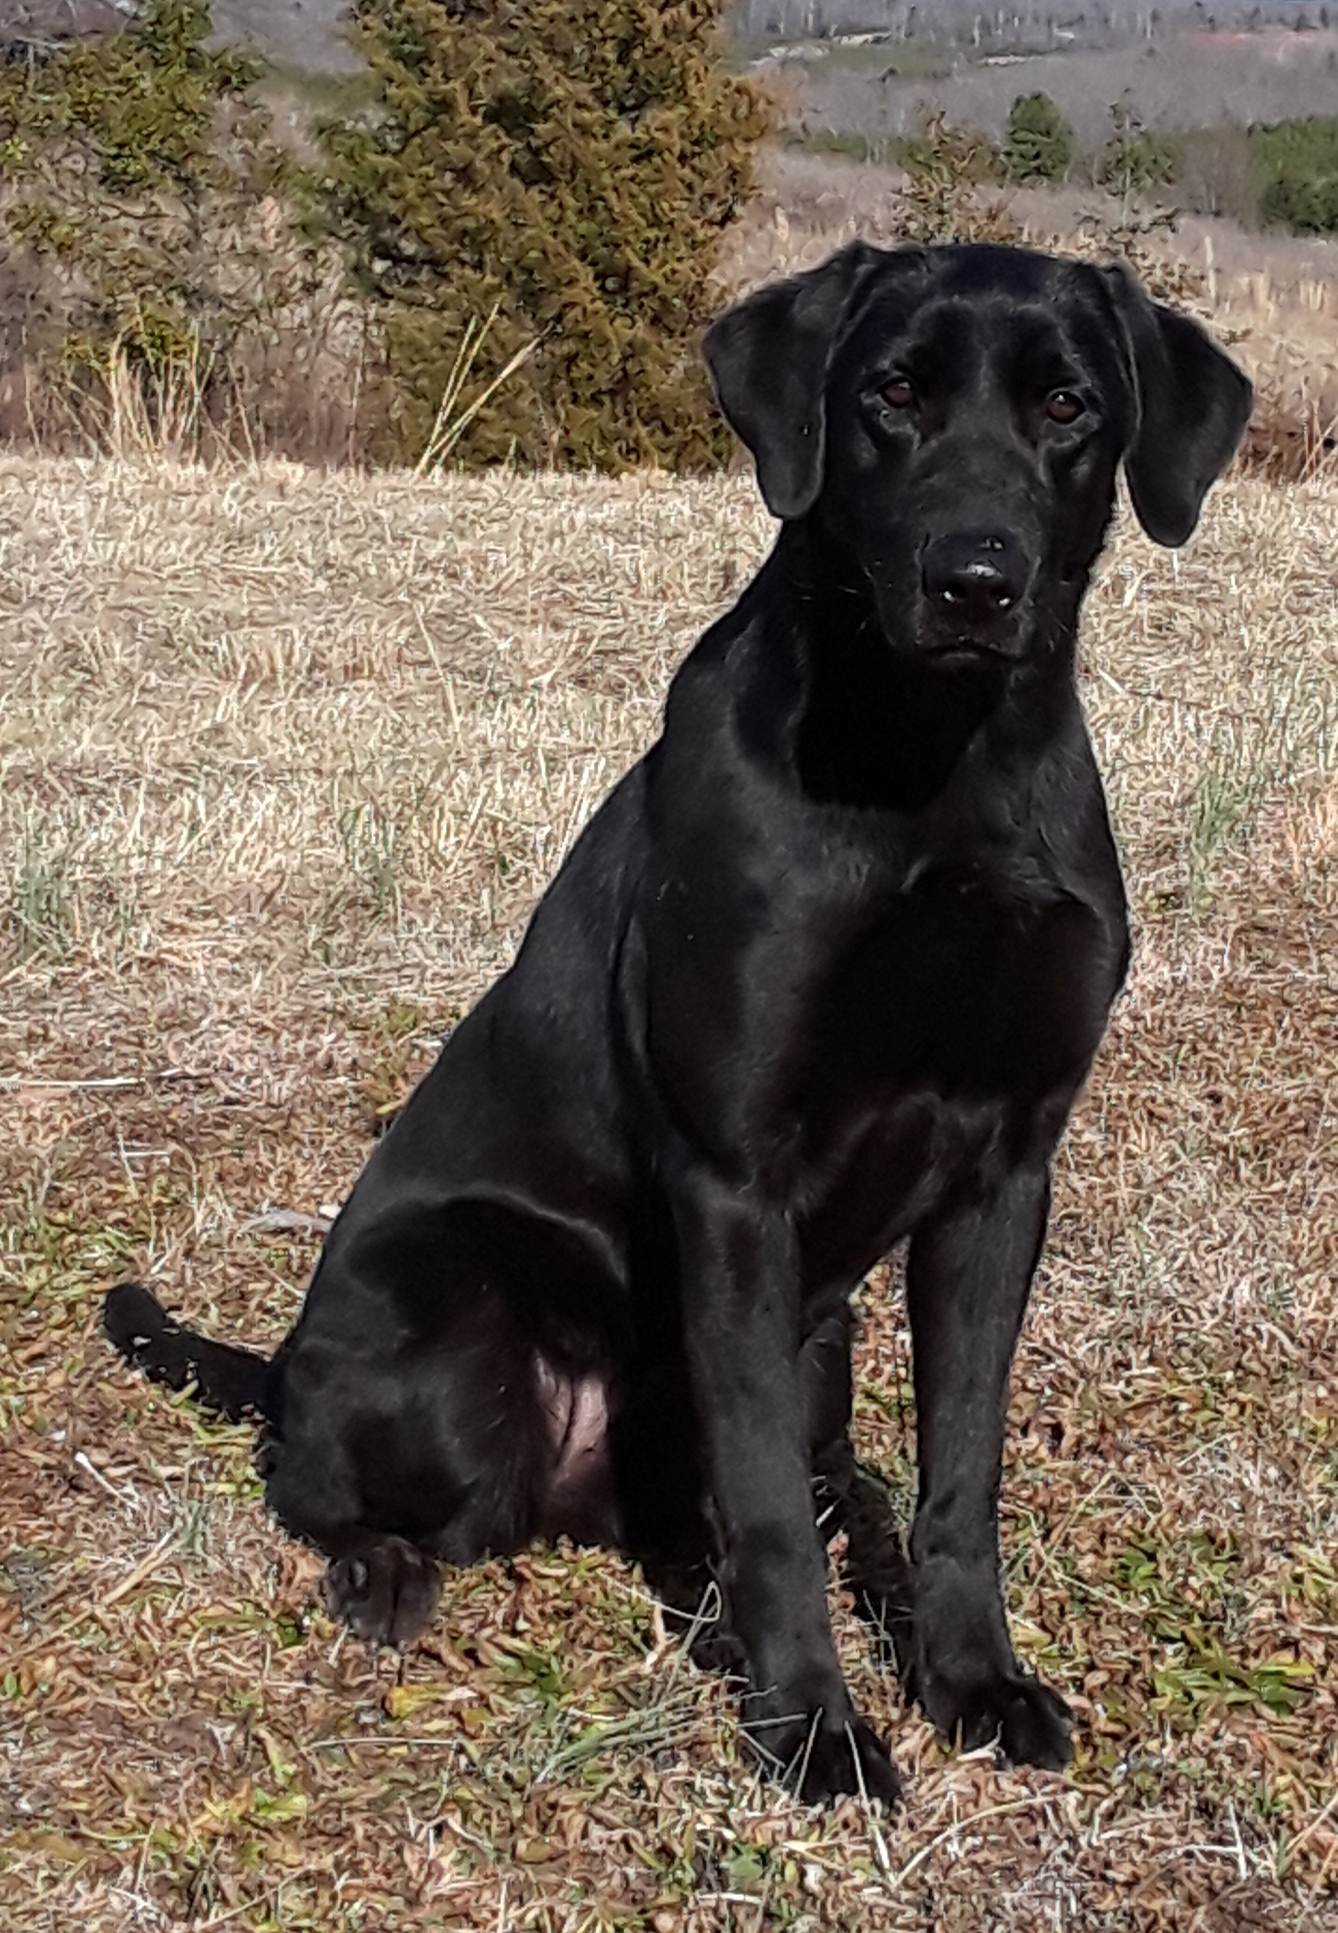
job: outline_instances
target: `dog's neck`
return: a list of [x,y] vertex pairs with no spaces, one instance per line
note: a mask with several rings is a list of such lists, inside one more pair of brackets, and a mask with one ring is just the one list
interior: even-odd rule
[[971,748],[986,739],[1000,755],[1034,752],[1035,740],[1074,708],[1073,671],[1076,610],[1082,586],[1066,586],[1065,610],[1038,611],[1026,656],[1012,665],[989,659],[944,670],[918,661],[910,651],[898,651],[883,632],[870,586],[853,560],[833,559],[829,540],[814,544],[803,521],[785,526],[763,576],[772,576],[790,614],[795,656],[790,670],[798,675],[783,749],[806,792],[821,802],[917,812],[947,791]]

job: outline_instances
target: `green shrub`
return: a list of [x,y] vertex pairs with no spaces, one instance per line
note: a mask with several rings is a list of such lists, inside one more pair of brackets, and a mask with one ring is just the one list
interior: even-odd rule
[[508,459],[616,470],[649,461],[694,469],[722,459],[729,442],[710,402],[696,352],[699,330],[719,302],[710,285],[722,232],[752,188],[752,149],[771,121],[761,94],[723,69],[717,50],[717,0],[354,0],[355,41],[372,71],[376,101],[368,111],[325,124],[335,220],[382,333],[392,398],[390,456],[449,455],[476,465]]
[[892,154],[916,183],[949,182],[957,186],[976,186],[999,181],[1001,173],[1000,156],[986,135],[976,130],[949,127],[941,110],[934,109],[926,114],[921,132],[917,135],[898,139],[892,143]]
[[1009,115],[1002,152],[1004,170],[1009,180],[1018,183],[1058,181],[1065,175],[1073,158],[1075,134],[1052,99],[1044,91],[1016,98]]
[[999,155],[982,133],[949,128],[940,109],[928,113],[921,135],[897,142],[894,149],[909,178],[901,231],[907,240],[930,244],[955,241],[1017,242],[1022,230],[998,196],[981,197],[981,188],[1000,179]]
[[301,195],[302,173],[269,134],[269,117],[248,94],[262,67],[245,55],[208,48],[209,12],[195,0],[145,0],[134,25],[116,36],[66,45],[44,61],[0,67],[0,164],[7,190],[0,212],[0,254],[6,254],[6,279],[24,293],[21,340],[7,327],[4,354],[35,369],[46,415],[56,399],[56,428],[72,423],[113,443],[167,441],[191,454],[241,406],[264,339],[275,335],[285,310],[309,297],[321,274],[316,243],[297,234],[288,210]]
[[1288,121],[1253,130],[1251,138],[1261,178],[1260,213],[1264,222],[1304,234],[1338,233],[1338,120],[1312,118]]
[[1180,146],[1177,138],[1144,127],[1138,116],[1126,106],[1117,103],[1111,110],[1113,134],[1096,156],[1093,168],[1094,182],[1129,206],[1159,188],[1167,186],[1176,178],[1180,164]]

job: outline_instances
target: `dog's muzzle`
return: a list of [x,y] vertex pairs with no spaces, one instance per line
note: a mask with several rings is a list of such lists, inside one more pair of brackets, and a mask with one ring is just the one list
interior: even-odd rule
[[955,534],[934,540],[922,554],[922,585],[928,597],[954,620],[986,624],[1012,608],[1023,594],[1030,576],[1029,564],[1014,538],[998,535]]
[[1033,576],[1031,562],[1016,539],[1010,535],[973,531],[943,535],[928,542],[921,552],[921,586],[931,617],[932,632],[946,644],[1003,650],[1016,630],[1016,614]]

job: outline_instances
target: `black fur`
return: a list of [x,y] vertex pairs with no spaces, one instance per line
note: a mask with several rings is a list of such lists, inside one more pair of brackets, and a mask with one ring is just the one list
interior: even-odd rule
[[[997,1505],[1008,1371],[1046,1223],[1050,1159],[1125,972],[1128,944],[1122,882],[1073,676],[1077,614],[1125,463],[1137,514],[1159,542],[1182,542],[1244,429],[1250,385],[1196,325],[1153,304],[1128,274],[995,247],[879,250],[857,243],[819,269],[746,298],[711,329],[705,350],[722,408],[748,444],[781,530],[770,559],[675,677],[661,739],[606,800],[541,902],[513,966],[461,1025],[372,1157],[330,1235],[300,1318],[270,1367],[179,1330],[139,1288],[113,1292],[108,1329],[131,1360],[235,1414],[249,1404],[270,1418],[268,1499],[284,1523],[330,1555],[330,1601],[367,1637],[404,1642],[432,1617],[438,1559],[460,1564],[562,1531],[617,1543],[690,1590],[713,1564],[722,1587],[752,1738],[810,1801],[860,1789],[890,1800],[897,1780],[884,1747],[852,1710],[829,1630],[819,1516],[848,1530],[854,1575],[895,1632],[908,1685],[945,1735],[1049,1767],[1069,1757],[1067,1708],[1015,1660],[999,1595]],[[904,1571],[880,1499],[850,1455],[850,1294],[869,1268],[904,1237],[919,1424],[920,1494]]]
[[180,1392],[194,1382],[208,1406],[235,1422],[249,1415],[272,1421],[275,1379],[271,1360],[254,1351],[215,1342],[177,1324],[148,1289],[130,1282],[110,1290],[103,1309],[106,1334],[120,1353],[152,1379]]

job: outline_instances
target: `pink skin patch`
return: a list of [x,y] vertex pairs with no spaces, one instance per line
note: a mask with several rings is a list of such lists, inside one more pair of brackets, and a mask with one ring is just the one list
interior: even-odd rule
[[537,1388],[555,1459],[547,1484],[546,1534],[569,1534],[579,1541],[600,1541],[609,1536],[609,1514],[612,1509],[608,1435],[610,1417],[608,1385],[603,1377],[593,1372],[575,1376],[557,1369],[542,1356],[535,1356]]
[[555,1370],[543,1357],[535,1358],[539,1391],[555,1452],[554,1487],[564,1486],[567,1479],[578,1478],[587,1459],[603,1453],[609,1420],[607,1390],[604,1379],[591,1373],[575,1378]]

